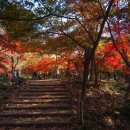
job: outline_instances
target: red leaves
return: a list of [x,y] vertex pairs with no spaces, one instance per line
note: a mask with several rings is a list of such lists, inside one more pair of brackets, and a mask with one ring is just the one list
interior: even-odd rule
[[1,73],[8,68],[7,65],[11,62],[9,60],[2,55],[0,55],[0,73]]
[[101,44],[99,48],[100,50],[101,51],[97,50],[98,54],[100,51],[101,55],[100,58],[98,55],[97,59],[98,57],[98,63],[100,63],[102,68],[101,69],[106,71],[106,69],[111,72],[116,70],[120,70],[122,68],[121,65],[122,67],[121,61],[122,63],[122,59],[121,57],[116,50],[116,49],[113,44],[114,43],[109,42],[104,44],[106,44],[105,46],[103,43],[101,47]]
[[[50,69],[54,69],[55,65],[55,59],[53,58],[49,58],[45,57],[40,60],[36,62],[35,61],[35,57],[33,57],[32,59],[31,57],[31,62],[28,63],[30,64],[26,64],[26,68],[25,66],[24,71],[28,71],[33,72],[35,71],[40,72],[46,72],[52,70]],[[34,64],[32,64],[33,62],[34,60]]]
[[108,63],[112,65],[114,67],[120,67],[119,61],[120,63],[121,58],[117,57],[108,57],[107,59]]

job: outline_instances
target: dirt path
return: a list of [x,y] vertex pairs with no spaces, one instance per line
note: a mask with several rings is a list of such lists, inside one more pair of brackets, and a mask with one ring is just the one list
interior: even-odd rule
[[72,125],[73,119],[73,115],[71,103],[70,92],[69,88],[66,85],[59,81],[54,80],[50,81],[34,80],[30,80],[26,86],[20,90],[19,89],[15,95],[6,103],[4,109],[0,113],[0,130],[53,130],[72,130],[73,128],[73,123]]

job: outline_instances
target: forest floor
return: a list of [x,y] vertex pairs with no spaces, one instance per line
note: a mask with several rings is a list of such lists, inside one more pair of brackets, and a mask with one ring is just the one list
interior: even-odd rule
[[129,111],[126,115],[122,114],[123,106],[123,99],[125,91],[124,91],[127,85],[124,80],[117,81],[109,80],[102,80],[101,85],[98,89],[96,88],[89,88],[89,89],[86,94],[85,105],[85,115],[87,130],[130,130],[130,108]]

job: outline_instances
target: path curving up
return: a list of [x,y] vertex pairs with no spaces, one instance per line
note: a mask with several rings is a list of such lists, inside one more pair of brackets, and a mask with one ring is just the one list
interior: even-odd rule
[[14,94],[13,98],[5,104],[4,110],[0,112],[0,130],[72,130],[73,128],[73,115],[71,103],[70,92],[70,90],[68,86],[57,80],[50,80],[46,81],[40,80],[30,80],[26,86],[20,90],[18,90],[16,94]]

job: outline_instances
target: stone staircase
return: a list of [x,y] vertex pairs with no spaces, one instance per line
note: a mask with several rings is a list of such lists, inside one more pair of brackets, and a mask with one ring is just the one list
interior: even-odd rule
[[68,86],[57,81],[48,81],[34,80],[30,80],[25,87],[24,87],[16,92],[12,98],[4,105],[4,109],[0,113],[0,130],[51,130],[72,130],[73,128],[73,114],[70,95],[70,89],[67,87]]

